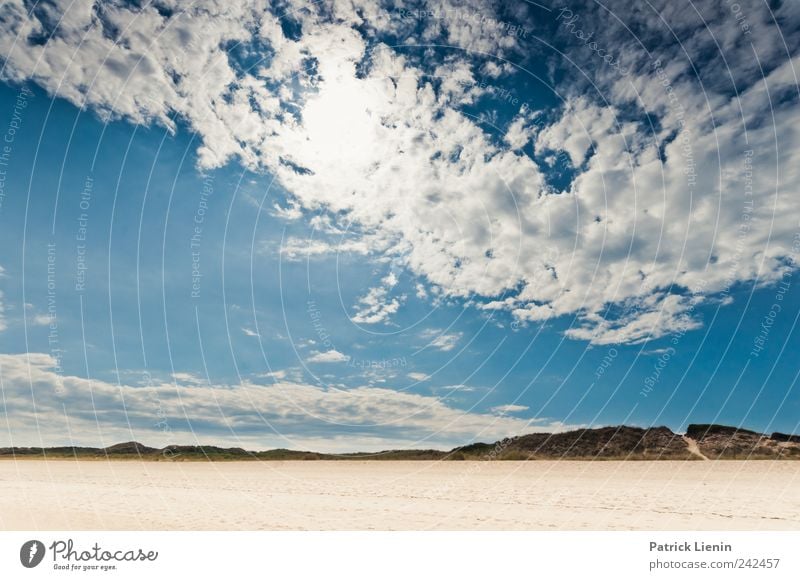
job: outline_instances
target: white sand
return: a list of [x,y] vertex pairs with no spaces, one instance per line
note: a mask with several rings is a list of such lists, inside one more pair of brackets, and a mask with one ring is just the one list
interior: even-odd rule
[[800,462],[755,461],[637,462],[326,462],[157,463],[132,461],[4,460],[0,462],[0,528],[6,530],[156,530],[413,529],[476,530],[545,529],[666,529],[727,530],[800,529]]

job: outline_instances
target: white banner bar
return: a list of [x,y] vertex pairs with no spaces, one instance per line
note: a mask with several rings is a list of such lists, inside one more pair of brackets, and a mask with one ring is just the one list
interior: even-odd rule
[[800,532],[311,532],[0,532],[0,578],[107,578],[112,579],[207,578],[237,579],[242,578],[345,578],[349,580],[470,579],[483,580],[509,578],[565,578],[610,579],[733,578],[800,579]]

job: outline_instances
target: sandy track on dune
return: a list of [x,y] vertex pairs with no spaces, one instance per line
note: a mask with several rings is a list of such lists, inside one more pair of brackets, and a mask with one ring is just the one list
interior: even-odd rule
[[709,458],[701,452],[697,443],[694,439],[691,438],[684,435],[682,438],[687,445],[687,450],[694,455],[708,462]]

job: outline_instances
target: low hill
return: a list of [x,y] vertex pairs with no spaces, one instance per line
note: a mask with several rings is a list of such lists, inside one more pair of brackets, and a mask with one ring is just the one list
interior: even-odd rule
[[516,453],[520,458],[575,459],[693,459],[692,455],[683,439],[666,427],[659,427],[647,429],[625,426],[589,429],[553,434],[532,434],[510,439],[506,449],[499,454]]
[[734,427],[712,424],[691,424],[684,435],[678,434],[666,427],[643,428],[627,426],[589,428],[560,433],[536,433],[509,438],[493,443],[474,443],[448,451],[434,450],[392,450],[374,453],[331,454],[283,449],[259,451],[211,446],[170,445],[163,448],[153,448],[134,441],[117,444],[104,448],[66,446],[58,447],[14,447],[0,448],[0,458],[146,459],[155,461],[306,460],[547,460],[649,460],[800,459],[800,435],[777,433],[769,435]]
[[687,429],[687,436],[696,441],[700,451],[710,459],[800,459],[800,438],[796,435],[788,435],[780,433],[774,433],[770,436],[748,430],[713,424],[690,425]]

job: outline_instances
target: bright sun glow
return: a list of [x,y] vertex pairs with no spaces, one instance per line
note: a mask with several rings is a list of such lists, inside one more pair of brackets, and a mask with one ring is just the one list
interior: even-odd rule
[[372,112],[377,104],[375,92],[366,83],[353,78],[326,84],[318,95],[309,101],[304,110],[303,117],[309,151],[314,156],[331,157],[351,168],[360,167],[373,156],[376,147],[380,122]]

